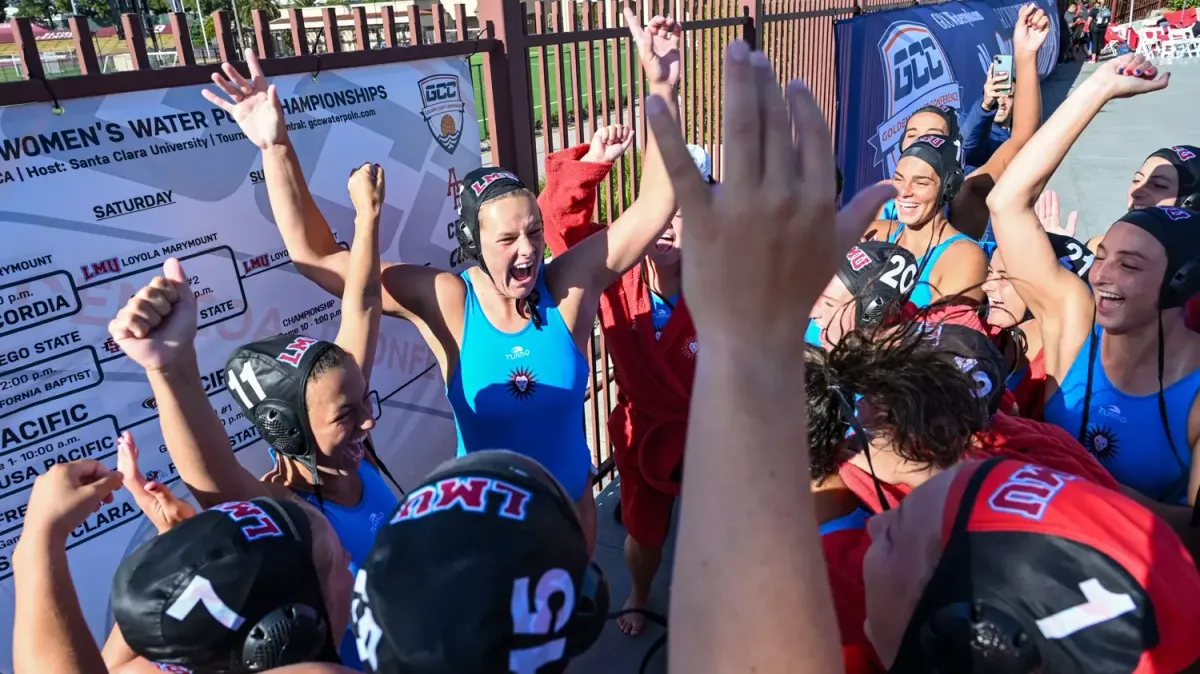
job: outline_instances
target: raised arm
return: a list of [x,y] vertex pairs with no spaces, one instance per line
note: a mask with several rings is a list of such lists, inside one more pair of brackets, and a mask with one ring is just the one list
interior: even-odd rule
[[[275,86],[268,85],[254,51],[246,49],[245,56],[250,79],[245,78],[229,63],[222,64],[224,76],[215,72],[211,78],[225,96],[210,90],[202,91],[205,99],[228,113],[238,124],[243,133],[261,150],[268,195],[275,220],[294,265],[303,275],[334,296],[341,298],[350,272],[351,254],[339,246],[327,222],[313,199],[294,149],[288,136],[284,114]],[[384,313],[402,318],[437,323],[439,307],[437,297],[446,272],[419,265],[388,263],[382,265]]]
[[197,304],[179,261],[172,257],[164,264],[163,275],[155,278],[128,301],[109,325],[110,334],[126,355],[145,369],[156,403],[165,444],[182,480],[189,488],[203,509],[228,501],[251,499],[264,496],[281,496],[280,489],[260,482],[237,461],[228,436],[203,387],[194,346],[197,324]]
[[[896,192],[890,185],[877,185],[860,192],[841,217],[834,211],[835,175],[830,132],[812,95],[799,81],[789,85],[787,107],[767,58],[735,39],[726,50],[724,110],[728,180],[712,191],[696,171],[675,120],[657,96],[647,106],[686,217],[689,236],[682,278],[704,355],[698,362],[687,436],[684,490],[691,494],[726,492],[744,495],[736,499],[684,499],[681,515],[670,610],[669,671],[690,674],[729,672],[820,674],[843,671],[836,624],[810,490],[803,488],[810,476],[806,414],[797,414],[794,401],[806,399],[801,326],[844,252],[860,237],[883,202]],[[776,299],[781,286],[793,294],[783,306]]]
[[69,568],[65,545],[69,534],[84,523],[89,515],[102,503],[112,503],[112,492],[121,485],[121,474],[107,469],[97,460],[86,459],[54,466],[35,481],[29,500],[22,534],[13,554],[15,605],[13,628],[13,665],[15,674],[105,674],[107,669],[85,621]]
[[560,256],[572,246],[584,240],[599,229],[593,218],[598,186],[609,176],[614,162],[628,150],[635,136],[627,125],[613,125],[598,129],[587,146],[581,145],[561,150],[548,156],[546,160],[546,183],[538,198],[547,244],[553,255]]
[[999,87],[1000,79],[994,75],[993,68],[989,67],[984,86],[982,98],[959,112],[966,112],[960,124],[964,165],[982,166],[990,156],[990,134],[996,113],[997,98],[1000,94]]
[[1061,377],[1092,329],[1094,302],[1087,284],[1059,264],[1035,210],[1035,205],[1044,187],[1085,127],[1109,100],[1163,88],[1168,83],[1165,74],[1148,80],[1133,71],[1156,74],[1143,57],[1130,55],[1105,63],[1069,96],[1018,155],[992,191],[987,200],[999,249],[1003,254],[1014,288],[1039,320],[1044,336],[1047,374]]
[[[650,132],[644,152],[639,197],[616,221],[568,250],[547,269],[547,280],[555,294],[561,297],[576,291],[597,301],[601,292],[646,256],[647,249],[668,225],[675,208],[673,188],[662,162],[653,132]],[[674,88],[679,79],[681,26],[668,18],[654,17],[644,29],[632,11],[627,8],[625,17],[649,84],[649,93],[665,100],[673,116],[678,120],[678,100]],[[590,326],[591,316],[586,319]]]
[[1050,18],[1034,4],[1027,4],[1020,8],[1013,36],[1016,77],[1015,84],[1012,135],[988,159],[986,163],[971,173],[964,182],[963,188],[952,203],[951,222],[961,231],[977,239],[983,238],[988,222],[987,196],[1017,154],[1035,134],[1041,121],[1041,86],[1038,74],[1037,56],[1049,33]]
[[365,380],[369,383],[377,343],[382,310],[381,266],[379,244],[379,223],[381,210],[385,195],[385,178],[383,169],[376,164],[364,164],[350,175],[349,189],[356,211],[354,240],[351,247],[346,281],[342,297],[340,326],[335,342],[349,353],[360,367]]

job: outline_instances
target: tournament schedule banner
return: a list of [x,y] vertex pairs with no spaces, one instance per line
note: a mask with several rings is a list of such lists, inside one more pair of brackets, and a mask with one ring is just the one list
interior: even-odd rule
[[[198,355],[206,389],[241,462],[258,475],[271,466],[265,444],[240,412],[225,384],[224,362],[236,345],[282,332],[334,339],[341,304],[295,270],[272,218],[258,149],[246,140],[230,117],[201,98],[201,87],[182,87],[67,101],[60,116],[47,103],[0,108],[0,219],[6,243],[0,251],[0,670],[11,671],[12,579],[11,552],[19,538],[32,482],[52,465],[90,456],[116,468],[116,435],[128,428],[140,446],[144,473],[186,495],[163,444],[153,397],[143,372],[110,341],[106,325],[122,305],[173,256],[180,258],[199,302]],[[294,144],[317,203],[344,247],[353,240],[354,213],[346,187],[350,171],[368,160],[383,165],[387,178],[386,203],[380,224],[384,259],[450,268],[458,178],[480,165],[480,146],[468,63],[461,57],[333,71],[275,78]],[[384,317],[370,393],[378,423],[372,435],[377,451],[398,479],[410,483],[453,453],[456,432],[435,360],[412,324]],[[116,498],[70,535],[67,545],[73,576],[91,630],[101,642],[112,624],[108,600],[112,575],[123,556],[156,532],[125,491],[119,489]]]
[[[942,104],[961,110],[980,103],[987,72],[996,54],[1012,54],[1012,34],[1022,2],[952,2],[865,14],[835,23],[837,99],[836,141],[839,165],[845,177],[844,193],[848,198],[864,187],[893,175],[907,118],[923,105]],[[1059,51],[1059,11],[1051,0],[1034,0],[1051,19],[1051,31],[1038,56],[1039,76],[1044,77],[1053,70]]]

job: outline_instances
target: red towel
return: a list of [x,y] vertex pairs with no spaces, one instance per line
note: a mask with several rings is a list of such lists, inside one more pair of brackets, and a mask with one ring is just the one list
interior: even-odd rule
[[[618,469],[639,471],[653,488],[675,496],[679,494],[687,415],[698,347],[690,314],[682,297],[657,341],[651,315],[650,296],[639,265],[603,292],[598,312],[605,342],[614,364],[618,389],[618,403],[609,418],[608,427]],[[597,188],[609,174],[612,164],[580,161],[589,148],[584,144],[548,155],[546,166],[546,185],[539,198],[547,242],[555,257],[602,228],[592,221]]]

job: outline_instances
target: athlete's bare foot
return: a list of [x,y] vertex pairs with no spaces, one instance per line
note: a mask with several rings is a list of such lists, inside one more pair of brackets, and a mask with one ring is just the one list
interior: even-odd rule
[[[619,627],[624,634],[631,636],[639,636],[643,630],[645,622],[645,616],[639,613],[631,613],[619,617],[617,621]],[[623,607],[624,610],[633,609],[647,609],[649,600],[636,596],[632,590]]]

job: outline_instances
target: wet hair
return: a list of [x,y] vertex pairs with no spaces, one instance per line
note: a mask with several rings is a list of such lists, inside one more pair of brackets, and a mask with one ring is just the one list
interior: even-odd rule
[[341,347],[335,343],[330,343],[330,345],[318,358],[313,364],[308,374],[306,385],[311,384],[316,381],[324,374],[328,372],[342,367],[349,358],[349,354]]
[[814,480],[837,472],[838,457],[852,426],[844,411],[840,396],[851,402],[862,399],[883,416],[863,423],[868,428],[883,429],[892,438],[894,451],[906,460],[945,469],[961,460],[971,445],[973,435],[985,427],[990,416],[985,402],[975,395],[975,383],[958,367],[952,354],[934,347],[924,339],[928,326],[917,317],[890,330],[849,332],[829,353],[814,347],[805,348],[806,385],[809,419],[810,468]]
[[[313,363],[306,381],[306,386],[315,382],[326,373],[343,367],[352,358],[343,348],[335,343],[330,342],[328,347]],[[378,456],[369,435],[365,446],[367,460],[384,474],[401,493],[405,493],[387,467]],[[282,483],[290,487],[297,482],[295,466],[284,455],[280,455],[278,463],[271,473],[279,473]],[[319,485],[313,485],[315,495],[318,501],[317,506],[324,512],[324,501]],[[304,414],[309,414],[306,399]]]

